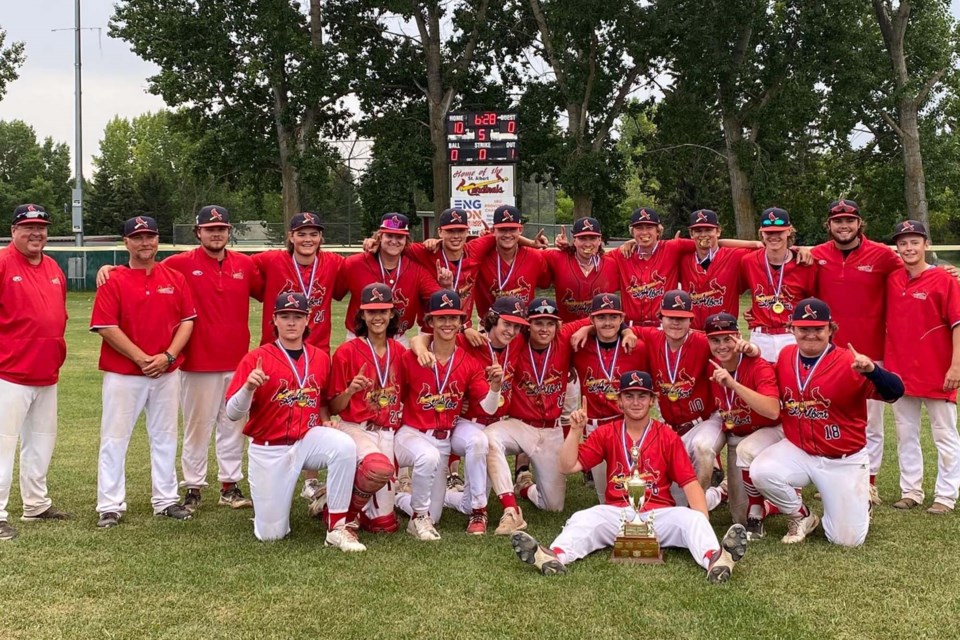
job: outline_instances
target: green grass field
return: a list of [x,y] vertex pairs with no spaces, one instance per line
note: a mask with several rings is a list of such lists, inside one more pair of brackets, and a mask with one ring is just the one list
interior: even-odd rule
[[[879,484],[885,504],[878,508],[865,547],[853,551],[827,544],[820,530],[803,544],[789,547],[778,542],[786,527],[782,516],[768,521],[768,538],[752,545],[729,584],[713,587],[686,553],[672,550],[662,566],[613,565],[604,551],[573,565],[566,576],[545,578],[515,559],[506,538],[466,536],[464,515],[447,512],[439,526],[443,541],[421,544],[403,532],[391,537],[363,535],[369,552],[352,556],[324,547],[321,524],[307,518],[305,501],[294,499],[291,537],[268,545],[254,540],[249,510],[233,511],[216,505],[217,490],[209,488],[195,520],[182,523],[151,516],[148,447],[142,419],[131,443],[127,467],[129,511],[119,528],[103,531],[95,529],[96,470],[99,435],[101,376],[96,367],[99,339],[87,331],[93,295],[70,294],[69,355],[61,378],[59,440],[48,481],[56,505],[75,514],[75,520],[62,523],[21,523],[19,489],[15,486],[10,500],[11,521],[21,533],[17,540],[0,543],[0,638],[129,637],[214,638],[319,637],[324,638],[790,638],[890,638],[957,637],[960,560],[955,547],[960,527],[954,514],[938,518],[917,510],[901,514],[888,505],[899,497],[892,419],[888,410],[887,449]],[[549,543],[570,513],[593,504],[595,493],[571,477],[565,514],[546,514],[526,509],[530,533]],[[928,491],[932,491],[935,464],[929,434],[924,434]],[[720,535],[731,522],[723,506],[711,516]],[[335,308],[334,346],[342,340],[343,305]],[[490,516],[494,525],[502,512],[493,499]]]

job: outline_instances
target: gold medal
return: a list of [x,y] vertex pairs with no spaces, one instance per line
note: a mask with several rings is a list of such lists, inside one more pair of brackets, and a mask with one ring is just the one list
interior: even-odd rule
[[785,310],[785,306],[779,301],[777,301],[773,304],[772,309],[775,313],[780,314],[784,312]]
[[612,391],[607,391],[605,394],[605,398],[610,401],[613,401],[617,399],[617,393],[611,390]]
[[387,395],[385,394],[381,394],[378,399],[378,403],[380,407],[385,408],[389,405],[389,399]]
[[297,405],[302,408],[306,406],[308,404],[308,400],[304,397],[300,396],[296,402]]
[[729,419],[725,420],[724,425],[727,430],[731,431],[735,428],[735,424],[733,420],[732,419]]
[[502,395],[499,397],[498,406],[499,407],[503,407],[505,403],[505,400],[503,396]]
[[674,402],[678,401],[680,396],[679,392],[675,389],[671,388],[667,395],[669,401]]
[[436,406],[435,404],[435,411],[438,413],[443,413],[446,409],[445,405],[441,404],[437,404]]

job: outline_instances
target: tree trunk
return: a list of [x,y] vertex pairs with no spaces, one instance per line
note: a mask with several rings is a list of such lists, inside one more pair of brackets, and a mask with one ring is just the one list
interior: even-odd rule
[[[451,206],[450,201],[450,187],[445,126],[445,114],[435,116],[431,107],[430,123],[431,131],[431,140],[433,144],[432,170],[434,193],[433,201],[435,214],[438,218],[441,211]],[[441,110],[438,105],[437,111]]]
[[572,212],[574,220],[592,215],[592,196],[588,194],[581,193],[577,194],[570,194],[573,201],[573,210]]
[[925,193],[925,179],[920,146],[917,106],[910,99],[902,99],[899,106],[899,126],[902,132],[901,141],[903,152],[904,176],[904,192],[906,204],[906,213],[909,218],[920,221],[929,229],[928,212],[928,205]]
[[282,194],[284,229],[288,228],[292,217],[300,212],[300,179],[299,172],[293,162],[293,154],[294,144],[285,128],[278,124],[279,155],[282,184]]
[[735,149],[742,140],[742,129],[740,123],[732,116],[724,112],[722,118],[725,146],[724,155],[727,163],[736,227],[736,237],[740,239],[757,239],[757,222],[749,177],[740,165]]

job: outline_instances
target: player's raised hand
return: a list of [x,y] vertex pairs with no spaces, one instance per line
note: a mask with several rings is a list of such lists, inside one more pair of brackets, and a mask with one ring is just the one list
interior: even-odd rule
[[255,368],[250,373],[244,385],[251,391],[257,389],[270,379],[269,377],[264,371],[262,367],[262,356],[257,359]]
[[588,420],[585,402],[580,407],[572,412],[570,413],[570,431],[578,431],[582,432],[585,428]]
[[495,363],[485,367],[486,378],[491,387],[491,389],[495,391],[499,390],[503,379],[503,369],[499,363]]
[[430,252],[435,252],[439,251],[441,247],[441,243],[440,239],[436,238],[427,238],[422,243],[425,249]]
[[544,230],[541,228],[533,239],[535,248],[540,249],[546,249],[548,246],[548,242],[545,236]]
[[726,388],[732,389],[735,385],[735,381],[728,371],[724,367],[714,360],[710,358],[709,363],[715,368],[711,375],[711,379],[718,384]]
[[110,271],[117,267],[113,265],[103,265],[97,272],[95,282],[96,287],[98,288],[104,285],[109,279],[109,275]]
[[443,266],[440,260],[436,260],[436,265],[437,281],[440,286],[446,289],[452,288],[454,278],[451,270]]
[[870,358],[856,351],[852,344],[848,343],[848,348],[854,356],[854,361],[851,366],[851,368],[860,373],[872,373],[875,369],[875,364]]
[[485,219],[481,217],[480,221],[483,228],[478,235],[478,237],[482,237],[491,233],[491,230]]
[[759,357],[760,353],[760,350],[758,346],[748,341],[744,340],[739,336],[735,336],[735,348],[736,352],[741,353],[750,357]]
[[560,231],[555,237],[554,246],[561,249],[566,248],[569,244],[566,236],[565,225],[560,225]]
[[960,365],[954,365],[949,368],[945,378],[943,389],[945,391],[949,391],[960,388]]
[[351,381],[346,391],[351,395],[373,387],[373,380],[366,376],[366,363],[364,363],[355,377]]
[[368,238],[364,239],[363,244],[363,251],[370,253],[375,253],[379,248],[379,235],[372,238]]

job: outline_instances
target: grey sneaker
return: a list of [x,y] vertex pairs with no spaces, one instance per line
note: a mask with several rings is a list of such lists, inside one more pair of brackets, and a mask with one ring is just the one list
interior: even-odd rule
[[121,516],[118,512],[106,512],[101,514],[96,526],[99,528],[106,529],[115,527],[119,524]]
[[51,505],[47,510],[39,514],[31,516],[25,515],[21,516],[21,520],[25,522],[46,521],[57,521],[68,520],[72,518],[70,514],[62,511]]
[[728,581],[731,576],[735,564],[741,560],[745,553],[747,546],[747,532],[744,526],[739,524],[734,524],[727,532],[721,542],[721,547],[712,559],[707,575],[709,583],[722,583]]
[[160,512],[154,515],[159,516],[168,517],[177,520],[183,521],[192,519],[192,513],[184,505],[178,504],[174,504],[169,506]]
[[254,506],[252,501],[244,496],[238,487],[235,486],[227,490],[221,490],[220,498],[217,505],[228,506],[234,509],[247,508]]
[[17,537],[18,535],[17,531],[5,520],[0,521],[0,540],[11,540]]
[[192,515],[200,506],[201,500],[201,493],[199,488],[190,488],[186,492],[182,506],[184,508]]

